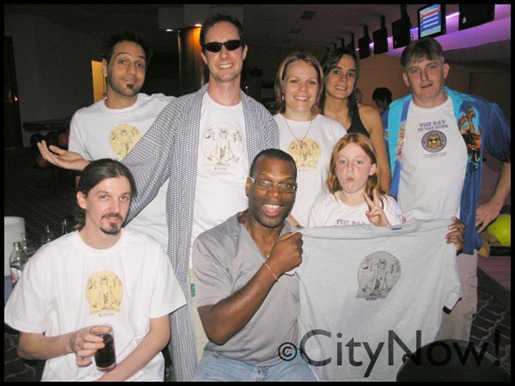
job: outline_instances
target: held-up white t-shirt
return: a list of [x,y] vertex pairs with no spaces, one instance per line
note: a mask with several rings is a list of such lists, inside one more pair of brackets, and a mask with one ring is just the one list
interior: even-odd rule
[[459,277],[454,244],[447,244],[445,238],[451,220],[434,220],[430,221],[408,220],[405,224],[395,227],[378,227],[370,224],[344,227],[323,227],[303,229],[303,261],[296,271],[300,279],[299,351],[303,351],[311,362],[311,367],[319,381],[395,381],[398,370],[403,363],[402,358],[407,350],[414,352],[421,346],[434,341],[440,325],[443,306],[452,309],[462,293]]

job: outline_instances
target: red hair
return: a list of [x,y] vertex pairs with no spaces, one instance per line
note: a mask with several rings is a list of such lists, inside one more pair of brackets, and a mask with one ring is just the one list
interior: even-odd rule
[[372,164],[376,164],[376,172],[368,178],[365,188],[365,191],[370,198],[373,199],[373,191],[376,190],[381,195],[386,194],[381,188],[378,182],[379,180],[380,170],[377,163],[377,155],[374,147],[369,137],[359,133],[349,133],[341,138],[334,147],[331,155],[329,175],[327,179],[327,186],[330,192],[333,194],[342,189],[341,185],[336,174],[336,164],[338,157],[338,153],[349,144],[353,143],[361,147],[370,159]]

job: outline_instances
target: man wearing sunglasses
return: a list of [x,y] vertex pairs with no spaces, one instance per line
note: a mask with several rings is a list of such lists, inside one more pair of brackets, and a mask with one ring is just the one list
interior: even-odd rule
[[207,341],[197,311],[190,254],[192,243],[199,234],[223,222],[231,215],[247,206],[247,201],[243,187],[252,159],[264,148],[279,148],[279,138],[277,125],[265,107],[241,92],[241,74],[248,49],[243,25],[231,15],[218,14],[210,17],[204,23],[200,34],[201,56],[209,71],[209,83],[196,92],[176,99],[166,106],[154,124],[129,155],[123,161],[132,171],[142,194],[134,202],[129,216],[134,215],[149,202],[165,181],[170,180],[167,205],[167,214],[169,229],[169,241],[168,252],[190,307],[183,307],[171,317],[172,342],[171,347],[175,373],[177,381],[190,381],[195,371],[203,349]]
[[223,46],[229,51],[233,51],[245,45],[244,44],[241,40],[230,40],[228,41],[223,43],[219,42],[214,42],[206,43],[203,45],[203,49],[207,51],[216,53],[221,51],[221,50]]
[[247,209],[231,216],[223,223],[201,234],[194,242],[192,255],[200,318],[209,338],[194,381],[315,381],[314,376],[310,368],[300,355],[294,356],[288,350],[298,346],[297,321],[299,313],[299,275],[288,273],[302,262],[302,234],[286,219],[293,207],[297,188],[297,171],[295,162],[289,154],[279,149],[266,149],[258,154],[252,164],[244,187],[249,201]]

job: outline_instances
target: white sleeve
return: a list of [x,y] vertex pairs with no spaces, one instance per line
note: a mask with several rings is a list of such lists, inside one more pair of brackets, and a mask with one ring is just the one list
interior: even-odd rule
[[323,207],[323,201],[319,200],[317,200],[312,206],[309,213],[308,222],[307,226],[308,228],[327,225],[328,224],[324,224]]
[[154,290],[152,299],[151,312],[150,318],[156,318],[171,313],[186,304],[185,297],[178,281],[172,267],[171,263],[163,249],[159,247],[160,253],[161,251],[158,262],[156,265],[156,270]]
[[93,158],[89,153],[85,145],[85,141],[80,130],[79,119],[76,112],[72,118],[70,124],[70,132],[68,148],[69,151],[72,151],[77,153],[87,160],[92,160]]
[[389,195],[385,195],[385,206],[384,211],[386,216],[388,220],[392,226],[401,225],[402,223],[402,215],[401,210],[397,202],[394,197]]
[[47,264],[43,255],[45,248],[41,248],[29,261],[24,268],[23,273],[16,285],[7,303],[4,308],[4,320],[6,324],[19,331],[31,333],[43,333],[47,330],[50,319],[50,315],[55,312],[55,299],[52,293],[55,289],[53,282],[52,268],[51,264]]

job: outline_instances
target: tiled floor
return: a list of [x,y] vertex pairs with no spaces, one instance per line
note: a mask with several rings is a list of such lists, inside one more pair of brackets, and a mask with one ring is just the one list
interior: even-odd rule
[[[470,341],[482,348],[486,346],[488,352],[492,354],[511,371],[511,308],[506,306],[494,297],[489,292],[484,292],[480,286],[478,293],[478,310],[473,322]],[[496,334],[498,334],[498,341],[496,341]]]
[[[4,216],[20,216],[25,218],[27,231],[36,244],[41,237],[44,225],[48,224],[57,232],[60,228],[62,218],[73,213],[74,203],[74,192],[73,177],[66,173],[54,174],[49,170],[40,170],[35,167],[35,159],[30,149],[4,152]],[[509,274],[511,263],[511,257],[505,257],[501,260],[494,256],[480,259],[479,264],[481,271],[478,292],[479,298],[478,311],[473,323],[471,335],[471,342],[480,347],[484,347],[511,371],[511,286]],[[16,335],[4,327],[4,381],[23,381],[40,380],[42,362],[26,362],[17,357],[14,346]]]
[[489,287],[491,293],[495,296],[504,304],[508,306],[511,304],[511,256],[491,256],[485,257],[480,255],[478,259],[479,275],[479,279],[484,285]]

